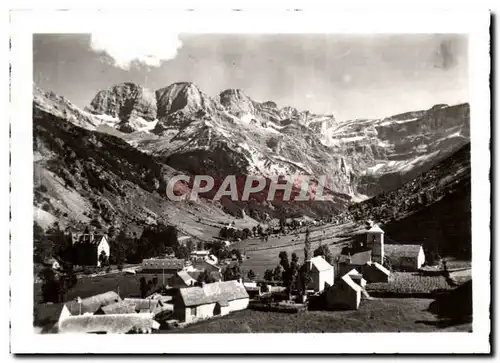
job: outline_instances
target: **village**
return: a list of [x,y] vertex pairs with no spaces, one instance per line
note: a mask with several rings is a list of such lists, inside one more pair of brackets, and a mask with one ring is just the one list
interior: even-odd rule
[[[87,276],[72,276],[67,290],[89,278],[89,292],[99,285],[98,278],[106,278],[117,283],[110,290],[84,297],[78,297],[55,304],[39,304],[53,307],[53,325],[46,331],[60,333],[155,333],[180,331],[204,321],[218,319],[245,310],[253,310],[268,314],[298,314],[309,311],[323,311],[333,314],[342,311],[357,311],[387,297],[402,297],[429,296],[438,291],[449,291],[460,284],[452,279],[454,273],[459,279],[470,280],[470,266],[450,273],[445,260],[440,266],[428,264],[422,245],[397,243],[387,236],[379,224],[369,221],[359,226],[349,242],[334,245],[340,253],[332,255],[329,241],[334,239],[327,230],[350,222],[346,217],[321,221],[284,221],[281,226],[264,235],[258,226],[246,232],[242,241],[241,232],[232,223],[222,228],[214,244],[195,242],[190,235],[177,236],[179,247],[189,245],[189,254],[181,258],[170,249],[157,256],[145,258],[138,264],[128,264],[112,269],[109,265],[111,250],[106,234],[82,233],[71,233],[73,265],[91,266],[100,272]],[[243,247],[257,243],[267,256],[282,249],[268,241],[271,235],[271,240],[278,241],[289,237],[303,254],[294,252],[289,256],[286,249],[275,253],[276,268],[259,268],[259,257]],[[44,261],[45,269],[57,274],[62,271],[64,262],[49,258]],[[125,290],[124,281],[133,281],[139,288]],[[425,294],[417,286],[425,285]]]

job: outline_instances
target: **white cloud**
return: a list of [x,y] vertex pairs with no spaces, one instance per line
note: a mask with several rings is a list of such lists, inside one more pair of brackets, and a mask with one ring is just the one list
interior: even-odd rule
[[120,27],[109,27],[112,31],[106,30],[91,34],[91,49],[96,52],[104,52],[112,58],[115,66],[123,69],[128,70],[133,63],[137,62],[140,64],[151,67],[159,67],[165,61],[173,59],[177,56],[179,50],[183,45],[177,33],[162,33],[139,31],[142,27],[134,25],[125,30]]
[[308,99],[310,99],[315,97],[316,96],[312,93],[308,93],[304,96]]
[[346,83],[350,83],[352,79],[352,76],[349,74],[344,74],[343,77],[343,82]]

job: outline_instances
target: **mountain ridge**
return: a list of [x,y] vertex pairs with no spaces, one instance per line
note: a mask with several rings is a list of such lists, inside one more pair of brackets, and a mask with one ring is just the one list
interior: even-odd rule
[[[201,170],[216,177],[233,172],[249,175],[261,175],[267,178],[283,175],[306,174],[316,179],[322,175],[328,175],[331,181],[330,190],[363,199],[394,189],[448,156],[469,140],[469,104],[453,105],[436,105],[428,110],[411,111],[379,119],[367,119],[351,121],[336,121],[334,115],[318,115],[288,106],[278,108],[274,101],[256,102],[239,89],[228,89],[211,98],[191,82],[178,82],[155,91],[156,112],[149,110],[141,116],[141,87],[135,84],[125,83],[108,88],[112,95],[105,95],[100,91],[91,103],[93,112],[78,109],[69,102],[53,101],[56,106],[49,110],[84,128],[114,134],[140,150],[159,158],[179,170],[195,173]],[[50,104],[46,93],[35,92],[35,104]],[[211,154],[199,163],[182,162],[184,157],[188,160]],[[125,114],[123,120],[115,116]],[[94,112],[108,112],[99,115]]]

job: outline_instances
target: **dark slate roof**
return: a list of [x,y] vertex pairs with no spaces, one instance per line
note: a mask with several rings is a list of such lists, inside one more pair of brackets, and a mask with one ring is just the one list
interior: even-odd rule
[[105,236],[105,235],[101,234],[85,233],[73,233],[71,234],[72,240],[72,244],[74,245],[97,246]]
[[349,263],[349,255],[348,255],[350,252],[350,264],[357,265],[363,265],[370,261],[371,261],[372,251],[368,249],[363,250],[355,249],[344,249],[341,256],[340,257],[340,263]]
[[148,299],[130,298],[126,298],[125,297],[124,302],[134,307],[134,310],[137,312],[153,311],[158,308],[162,305],[161,301],[156,299]]
[[177,271],[177,276],[182,279],[184,283],[188,286],[190,286],[194,279],[195,282],[197,278],[193,278],[188,272],[184,271],[179,271],[178,273]]
[[[96,295],[81,300],[81,313],[95,313],[100,307],[110,305],[121,301],[120,297],[115,291],[110,291],[105,293]],[[78,315],[80,311],[80,304],[76,301],[72,301],[65,304],[73,316],[74,315]]]
[[249,296],[244,286],[237,281],[232,280],[230,281],[218,282],[206,284],[202,287],[191,287],[178,289],[185,306],[196,306],[218,302],[221,304],[238,299],[249,298]]
[[193,266],[196,269],[202,271],[220,271],[221,268],[217,265],[206,262],[208,261],[204,261],[202,262],[194,263]]
[[164,269],[175,269],[182,270],[184,267],[185,261],[182,259],[146,259],[142,261],[142,268],[145,269],[155,269],[159,270]]
[[116,303],[101,307],[102,312],[109,315],[110,314],[127,314],[136,313],[135,308],[134,306],[124,301],[121,301]]
[[384,252],[386,257],[393,258],[412,258],[417,259],[419,252],[422,247],[421,245],[409,244],[404,245],[386,244],[384,247]]

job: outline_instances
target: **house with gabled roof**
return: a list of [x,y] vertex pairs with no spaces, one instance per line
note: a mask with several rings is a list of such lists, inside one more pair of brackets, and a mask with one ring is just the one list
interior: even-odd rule
[[58,333],[82,333],[105,334],[124,334],[133,332],[136,333],[150,333],[154,330],[159,329],[160,324],[153,319],[154,317],[152,313],[129,314],[101,314],[97,315],[91,314],[79,315],[73,316],[65,304],[60,315],[57,327]]
[[107,292],[82,299],[77,299],[73,301],[67,302],[65,304],[69,312],[73,315],[89,314],[93,314],[102,307],[120,302],[122,300],[116,292],[112,291]]
[[153,313],[155,314],[162,310],[164,305],[161,299],[151,299],[145,298],[147,299],[137,298],[126,298],[122,301],[125,303],[131,305],[136,313]]
[[121,314],[133,314],[137,313],[135,309],[134,305],[124,301],[120,301],[109,305],[102,306],[93,314],[96,315],[100,315]]
[[169,258],[152,258],[150,259],[143,259],[141,266],[142,272],[151,273],[155,273],[174,274],[184,269],[185,263],[185,259]]
[[310,282],[308,285],[308,290],[313,290],[316,292],[320,292],[329,286],[332,286],[334,283],[334,270],[333,266],[326,261],[323,256],[316,256],[307,261],[302,265],[301,270],[302,272],[305,268],[309,273],[310,278]]
[[362,270],[362,267],[367,263],[372,261],[372,253],[371,249],[365,248],[357,248],[347,247],[342,250],[341,254],[338,258],[338,276],[342,276],[353,269]]
[[178,289],[174,294],[172,300],[174,307],[174,317],[180,321],[189,322],[219,316],[226,315],[233,311],[243,310],[247,308],[249,303],[249,296],[244,287],[241,283],[235,280],[219,282],[205,284],[200,287],[190,287]]
[[170,278],[167,280],[168,286],[175,288],[182,288],[194,286],[196,284],[197,280],[191,276],[188,272],[183,270],[178,272]]
[[110,256],[110,247],[107,238],[105,234],[83,233],[70,233],[73,253],[73,265],[90,266],[101,266],[101,260],[100,256],[104,255],[108,260]]
[[329,309],[342,309],[357,310],[359,307],[361,299],[362,287],[352,279],[360,274],[355,270],[353,270],[343,275],[334,286],[329,287],[325,292],[325,296],[326,304]]
[[390,264],[394,270],[407,271],[417,271],[425,262],[425,254],[422,246],[414,244],[385,244],[385,255],[387,260]]
[[366,280],[369,283],[384,282],[388,282],[391,275],[391,272],[386,268],[380,264],[376,262],[370,262],[363,266],[362,270],[363,276]]

